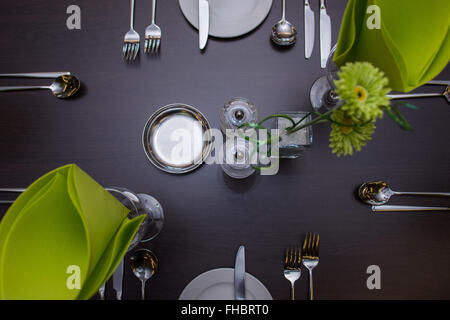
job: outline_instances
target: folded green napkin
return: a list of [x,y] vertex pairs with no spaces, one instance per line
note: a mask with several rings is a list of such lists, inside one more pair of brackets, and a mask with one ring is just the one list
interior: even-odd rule
[[[45,175],[32,184],[12,205],[0,223],[0,299],[89,299],[112,274],[122,258],[144,218],[144,215],[131,220],[127,218],[128,210],[108,192],[74,164],[56,169]],[[74,288],[66,284],[72,274],[69,266],[76,266],[80,272],[80,288]]]
[[[390,81],[390,86],[393,90],[406,92],[424,84],[438,75],[445,67],[450,59],[450,35],[449,31],[450,21],[450,2],[439,0],[349,0],[342,22],[337,46],[334,58],[335,63],[339,66],[352,61],[369,61],[385,72]],[[368,29],[367,20],[374,13],[366,13],[367,7],[371,5],[377,5],[380,9],[380,29]]]

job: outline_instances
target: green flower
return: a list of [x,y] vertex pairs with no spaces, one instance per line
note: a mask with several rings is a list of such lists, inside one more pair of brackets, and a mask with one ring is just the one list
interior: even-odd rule
[[337,154],[338,156],[343,155],[353,155],[354,149],[359,152],[363,146],[365,146],[367,141],[372,139],[371,137],[375,130],[375,124],[372,122],[357,122],[352,118],[347,116],[346,112],[341,109],[335,109],[331,117],[334,122],[332,124],[332,130],[330,136],[330,148],[332,148],[332,152]]
[[366,122],[375,120],[382,117],[383,113],[382,107],[390,104],[387,94],[390,90],[387,86],[388,80],[382,71],[367,62],[356,62],[354,63],[348,63],[343,66],[338,74],[339,80],[335,80],[336,92],[339,97],[344,103],[341,109],[346,112],[346,116],[355,120]]

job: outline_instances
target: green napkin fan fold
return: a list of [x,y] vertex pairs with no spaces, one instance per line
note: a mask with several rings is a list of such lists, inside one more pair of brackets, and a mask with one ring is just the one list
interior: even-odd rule
[[[368,61],[383,70],[390,80],[390,86],[393,90],[407,92],[426,83],[435,77],[445,68],[450,58],[450,36],[449,32],[450,20],[450,1],[432,0],[425,1],[413,0],[349,0],[342,22],[334,60],[338,66],[355,61]],[[377,5],[380,9],[380,29],[368,29],[367,20],[372,13],[365,13],[369,5]]]
[[[127,250],[145,216],[140,216],[132,220],[127,219],[128,209],[76,165],[68,165],[52,171],[40,178],[22,193],[9,209],[0,224],[0,299],[89,299],[112,274]],[[79,271],[79,288],[68,285],[68,280],[72,275],[70,266],[76,266]]]

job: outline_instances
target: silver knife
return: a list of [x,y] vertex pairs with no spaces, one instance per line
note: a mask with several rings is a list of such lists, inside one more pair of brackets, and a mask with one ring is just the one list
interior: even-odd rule
[[244,246],[240,246],[237,253],[236,257],[234,275],[235,296],[235,300],[245,300],[245,248]]
[[329,16],[327,13],[325,5],[325,0],[320,0],[320,40],[321,62],[321,69],[326,67],[328,57],[330,53],[331,47],[331,21]]
[[315,35],[315,19],[314,12],[311,8],[309,2],[309,0],[305,0],[304,3],[304,29],[305,51],[305,58],[308,59],[311,57],[314,45]]
[[115,271],[113,275],[113,289],[115,290],[116,294],[116,299],[118,300],[122,300],[122,292],[123,278],[124,264],[124,260],[123,258]]
[[66,75],[70,75],[72,74],[68,71],[63,71],[59,72],[42,72],[22,73],[21,73],[0,74],[0,77],[11,78],[56,78],[60,76]]
[[372,211],[377,212],[386,212],[390,211],[392,212],[413,211],[450,211],[450,207],[431,207],[411,206],[391,205],[381,205],[379,206],[372,206]]
[[208,39],[209,27],[209,2],[206,0],[199,0],[199,47],[202,51],[205,47]]
[[105,300],[105,294],[106,282],[99,288],[98,293],[99,291],[100,300]]

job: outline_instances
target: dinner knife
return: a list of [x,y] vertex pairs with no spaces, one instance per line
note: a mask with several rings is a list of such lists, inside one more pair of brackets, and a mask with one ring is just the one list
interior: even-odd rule
[[113,289],[115,290],[116,294],[116,299],[118,300],[122,300],[122,291],[123,279],[124,263],[124,259],[122,259],[119,264],[113,275]]
[[326,68],[327,60],[330,53],[331,47],[331,21],[329,16],[326,11],[325,0],[320,0],[320,41],[321,63],[321,68]]
[[208,39],[209,27],[209,4],[208,0],[199,0],[199,47],[202,51],[205,47]]
[[71,73],[67,71],[63,71],[59,72],[42,72],[22,73],[21,73],[0,74],[0,77],[5,78],[56,78],[60,76],[67,75],[71,75]]
[[235,296],[235,300],[245,300],[245,248],[244,246],[240,246],[237,253],[236,257],[234,275]]
[[105,293],[106,283],[107,282],[103,283],[104,284],[100,287],[98,293],[99,291],[100,300],[105,300]]
[[310,5],[309,0],[305,0],[304,3],[304,30],[305,52],[305,58],[308,59],[311,57],[314,45],[315,35],[315,19],[314,12],[311,8]]
[[379,206],[372,206],[372,211],[377,212],[396,212],[415,211],[450,211],[450,207],[430,207],[412,206],[390,205],[381,205]]

